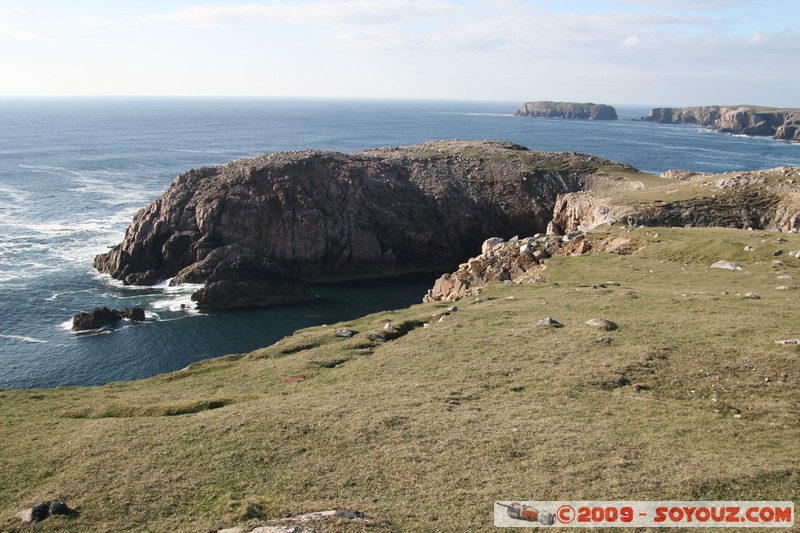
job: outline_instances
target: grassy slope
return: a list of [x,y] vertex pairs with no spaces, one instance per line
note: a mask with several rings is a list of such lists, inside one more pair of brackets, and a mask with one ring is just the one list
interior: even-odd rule
[[[306,329],[270,348],[193,365],[188,370],[136,382],[90,388],[0,392],[0,531],[206,531],[252,518],[273,518],[339,507],[359,509],[375,519],[369,524],[332,523],[324,531],[492,531],[492,501],[499,499],[798,499],[800,495],[800,420],[797,387],[800,371],[797,347],[775,345],[775,340],[800,336],[798,324],[800,260],[784,256],[785,266],[772,265],[774,249],[800,250],[800,236],[778,245],[777,234],[715,229],[666,229],[633,231],[632,236],[648,244],[636,255],[591,254],[550,260],[545,284],[493,285],[481,299],[458,302],[459,310],[440,323],[430,316],[445,309],[443,304],[423,304],[346,323],[360,333],[350,340],[334,337],[334,326]],[[33,527],[19,526],[12,516],[22,508],[59,496],[82,512],[78,519],[54,518]],[[382,344],[366,338],[387,323],[413,325],[416,319],[432,322]],[[598,332],[583,324],[591,317],[606,317],[621,325],[616,332]],[[737,272],[708,269],[717,258],[742,261],[746,270]],[[566,325],[556,330],[537,328],[536,321],[549,315]],[[308,380],[290,385],[283,377],[303,374]],[[762,296],[757,300],[740,296],[753,290]],[[621,285],[591,288],[612,279]]]

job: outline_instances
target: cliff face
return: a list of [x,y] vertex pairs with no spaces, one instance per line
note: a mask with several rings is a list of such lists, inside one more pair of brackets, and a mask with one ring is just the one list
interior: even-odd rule
[[563,233],[568,233],[578,231],[589,231],[597,226],[619,222],[627,222],[628,216],[636,212],[634,207],[623,205],[618,205],[610,198],[582,192],[560,194],[555,204],[553,212],[553,221],[555,228]]
[[121,244],[95,259],[94,267],[128,284],[146,285],[174,276],[173,283],[205,282],[206,286],[192,297],[203,307],[230,307],[291,302],[309,298],[308,283],[380,277],[418,271],[447,271],[470,254],[489,235],[533,234],[543,230],[551,218],[552,208],[559,193],[581,189],[587,180],[598,180],[598,167],[615,164],[588,155],[538,153],[510,143],[453,141],[368,151],[352,155],[315,151],[269,154],[216,167],[193,170],[180,175],[161,196],[136,215]]
[[575,119],[602,120],[616,120],[618,117],[615,109],[611,106],[603,104],[562,102],[538,101],[524,103],[514,115],[518,116]]
[[775,169],[718,175],[693,174],[683,171],[669,171],[662,176],[668,185],[630,192],[622,191],[606,195],[596,191],[586,191],[559,195],[554,208],[553,221],[556,227],[564,232],[587,231],[601,224],[621,223],[629,225],[719,227],[767,229],[782,232],[800,232],[800,168],[780,167]]
[[796,141],[800,141],[800,110],[767,108],[748,106],[727,107],[721,106],[705,106],[701,107],[677,108],[655,108],[642,120],[669,124],[673,123],[694,124],[709,127],[721,132],[760,136],[771,136],[777,139]]
[[658,185],[658,177],[647,186],[630,182],[619,188],[598,183],[584,191],[562,193],[558,196],[553,211],[553,219],[548,226],[548,233],[522,239],[515,237],[507,241],[500,238],[489,238],[483,244],[480,254],[459,265],[459,269],[438,278],[425,297],[424,301],[453,301],[482,292],[490,282],[529,283],[540,282],[550,256],[579,255],[595,250],[626,254],[635,252],[640,246],[619,235],[604,238],[583,233],[602,225],[623,224],[628,226],[709,227],[751,228],[790,233],[800,232],[800,167],[780,167],[775,169],[715,175],[676,170],[663,173],[661,178],[667,185]]

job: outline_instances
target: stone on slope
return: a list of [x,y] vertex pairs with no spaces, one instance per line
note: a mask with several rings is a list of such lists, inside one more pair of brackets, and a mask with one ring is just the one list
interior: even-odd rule
[[610,331],[618,329],[618,325],[612,321],[602,318],[593,318],[586,321],[585,324],[589,326],[605,330]]
[[742,266],[737,263],[724,260],[720,260],[712,264],[711,268],[719,269],[732,270],[742,270]]

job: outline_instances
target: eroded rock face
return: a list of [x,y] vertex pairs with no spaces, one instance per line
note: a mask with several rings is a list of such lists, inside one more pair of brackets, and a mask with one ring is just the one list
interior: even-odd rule
[[766,229],[788,233],[800,231],[800,167],[779,167],[774,169],[738,172],[721,175],[714,175],[684,171],[668,171],[661,176],[670,179],[696,183],[693,198],[670,200],[670,190],[666,189],[662,197],[655,201],[642,200],[633,202],[612,194],[607,195],[601,190],[573,192],[559,195],[553,211],[553,226],[567,232],[579,230],[590,231],[599,225],[621,223],[628,225],[720,227]]
[[122,243],[95,259],[94,267],[128,284],[144,285],[174,277],[173,283],[204,282],[207,286],[192,297],[203,307],[223,307],[285,303],[310,297],[306,284],[396,275],[410,272],[451,270],[489,235],[533,234],[546,228],[558,193],[579,190],[610,161],[572,153],[551,154],[531,151],[512,143],[442,141],[402,148],[385,148],[354,154],[312,151],[269,154],[216,167],[193,170],[180,175],[166,191],[134,217]]
[[654,108],[643,120],[669,124],[673,123],[694,124],[710,127],[720,132],[759,136],[771,136],[777,139],[800,141],[800,110],[794,109],[782,109],[747,106],[728,107],[722,106],[704,106],[684,108]]
[[613,199],[581,192],[560,194],[553,210],[553,224],[563,232],[589,231],[600,225],[611,224],[622,221],[626,223],[628,216],[636,211],[634,207],[616,204]]
[[514,115],[518,116],[573,119],[592,120],[617,120],[618,117],[615,108],[609,105],[589,103],[555,102],[549,101],[525,102]]
[[464,263],[454,272],[445,274],[439,278],[422,301],[455,301],[467,296],[473,296],[482,292],[490,282],[503,281],[521,283],[539,281],[542,269],[540,262],[556,253],[569,238],[560,236],[537,234],[538,235],[521,239],[514,237],[507,242],[499,238],[491,238],[486,240],[481,247],[482,253]]

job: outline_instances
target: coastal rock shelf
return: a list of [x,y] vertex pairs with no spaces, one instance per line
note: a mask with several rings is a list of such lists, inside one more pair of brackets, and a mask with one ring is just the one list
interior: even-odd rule
[[641,120],[667,124],[695,124],[708,127],[720,132],[758,136],[770,136],[776,139],[795,141],[800,141],[800,109],[784,109],[754,106],[704,106],[700,107],[674,108],[655,108]]
[[534,152],[516,144],[490,141],[439,141],[407,147],[382,148],[355,154],[314,151],[268,154],[215,167],[192,170],[177,177],[164,193],[136,215],[121,244],[95,259],[94,267],[132,285],[149,285],[174,276],[172,283],[206,283],[192,298],[201,306],[219,308],[288,303],[311,298],[308,284],[391,276],[412,272],[452,270],[490,235],[534,234],[545,230],[559,193],[583,190],[597,182],[616,187],[638,173],[633,167],[582,154]]
[[560,195],[553,210],[553,224],[564,232],[588,231],[597,226],[621,222],[628,225],[751,228],[787,233],[797,233],[800,229],[800,167],[779,167],[774,169],[737,172],[715,175],[672,170],[663,174],[644,189],[615,191],[588,190]]
[[550,118],[577,119],[582,120],[617,120],[618,117],[615,108],[609,105],[589,103],[557,102],[547,101],[525,102],[514,115],[518,116]]

